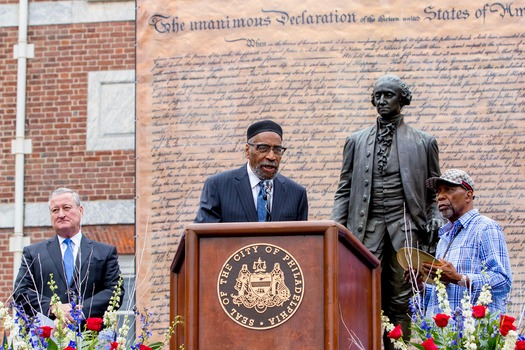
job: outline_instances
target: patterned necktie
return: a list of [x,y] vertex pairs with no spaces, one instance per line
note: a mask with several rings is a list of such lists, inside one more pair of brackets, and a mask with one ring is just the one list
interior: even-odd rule
[[68,285],[68,286],[72,284],[71,283],[74,271],[74,259],[73,254],[72,241],[70,238],[66,238],[64,241],[67,247],[64,253],[64,268]]
[[265,193],[263,181],[259,182],[260,189],[257,200],[257,207],[258,221],[261,222],[265,222],[266,220],[267,215],[266,206],[266,201],[264,198]]

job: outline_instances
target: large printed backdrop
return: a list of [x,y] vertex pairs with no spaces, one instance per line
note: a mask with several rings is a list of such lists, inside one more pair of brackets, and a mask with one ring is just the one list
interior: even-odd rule
[[469,172],[476,182],[476,205],[482,213],[499,221],[505,229],[514,271],[513,300],[521,303],[525,277],[520,251],[525,239],[525,123],[525,1],[509,3],[434,1],[424,3],[391,1],[376,5],[369,1],[236,1],[195,0],[165,2],[137,0],[137,231],[139,302],[155,313],[155,329],[164,329],[169,320],[169,267],[185,225],[194,221],[203,179],[217,172],[237,167],[245,162],[243,153],[246,127],[253,121],[271,117],[284,127],[284,144],[289,148],[282,161],[281,172],[307,187],[310,205],[310,220],[329,219],[341,163],[341,153],[345,136],[375,122],[375,111],[369,101],[374,80],[385,74],[396,74],[412,87],[413,104],[404,108],[407,122],[436,136],[440,145],[441,169],[462,168]]

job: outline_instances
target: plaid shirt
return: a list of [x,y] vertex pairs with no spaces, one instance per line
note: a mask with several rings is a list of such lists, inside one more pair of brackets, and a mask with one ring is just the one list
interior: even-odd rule
[[[439,230],[439,241],[436,252],[436,258],[451,262],[458,272],[469,277],[472,296],[471,302],[474,306],[484,284],[491,285],[492,301],[488,308],[493,312],[506,312],[507,296],[511,289],[512,279],[509,256],[504,234],[499,224],[490,218],[480,215],[477,209],[473,209],[463,215],[453,225],[450,221]],[[433,316],[441,311],[437,299],[436,286],[426,284],[425,304],[427,307],[426,316]],[[451,310],[460,308],[465,289],[455,284],[449,283],[446,287]]]

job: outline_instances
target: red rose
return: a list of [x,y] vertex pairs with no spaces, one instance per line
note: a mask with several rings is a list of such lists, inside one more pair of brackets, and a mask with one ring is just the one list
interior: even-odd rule
[[89,330],[93,331],[98,332],[102,329],[103,319],[101,318],[87,318],[86,323],[86,328]]
[[515,318],[514,317],[502,314],[500,316],[500,325],[505,323],[512,324],[515,320]]
[[474,305],[472,309],[473,313],[473,317],[479,319],[485,317],[486,313],[487,307],[482,305],[476,305],[475,307]]
[[151,348],[146,345],[142,344],[140,344],[139,349],[140,350],[152,350]]
[[448,321],[450,317],[449,315],[443,314],[437,314],[435,315],[437,316],[433,317],[437,326],[441,328],[445,327],[448,325]]
[[387,337],[393,339],[397,340],[403,335],[401,327],[401,325],[399,324],[391,331],[387,334]]
[[119,344],[119,343],[115,341],[116,342],[111,342],[110,345],[110,350],[113,350],[118,348]]
[[525,340],[521,340],[516,342],[515,350],[525,350]]
[[508,332],[511,330],[515,331],[516,329],[516,327],[514,325],[510,324],[503,324],[501,325],[500,326],[500,331],[501,335],[506,336],[507,336]]
[[516,320],[513,317],[505,315],[501,314],[503,315],[500,315],[500,332],[503,336],[507,336],[508,332],[511,330],[516,331],[516,327],[512,323]]
[[70,346],[67,347],[62,349],[65,350],[76,350],[76,349]]
[[47,339],[48,338],[50,338],[53,327],[47,326],[42,326],[40,327],[39,328],[40,332],[40,336]]
[[430,338],[421,344],[424,348],[426,350],[439,350],[439,348],[435,345],[434,340],[433,338]]

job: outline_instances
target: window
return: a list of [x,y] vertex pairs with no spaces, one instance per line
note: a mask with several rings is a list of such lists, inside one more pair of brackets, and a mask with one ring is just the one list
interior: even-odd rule
[[136,324],[133,309],[135,305],[135,283],[136,279],[135,272],[135,259],[134,255],[119,255],[119,263],[122,275],[125,292],[123,304],[117,313],[118,317],[118,329],[120,329],[124,323],[126,319],[130,328],[127,337],[128,344],[133,342],[136,337],[136,333],[135,328]]

